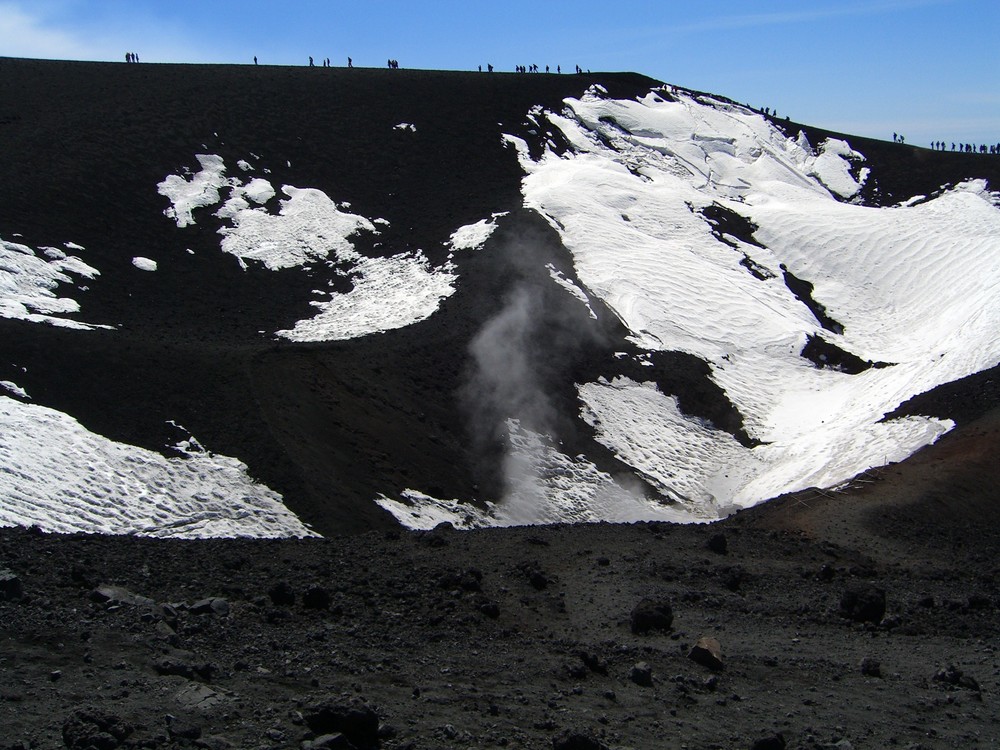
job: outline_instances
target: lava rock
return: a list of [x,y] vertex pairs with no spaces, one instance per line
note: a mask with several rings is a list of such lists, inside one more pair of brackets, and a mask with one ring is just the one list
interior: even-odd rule
[[762,738],[754,742],[751,746],[751,750],[785,750],[786,744],[784,737],[781,733]]
[[631,629],[634,634],[647,634],[653,631],[668,631],[672,628],[673,616],[672,607],[668,601],[648,598],[644,598],[634,607],[631,613]]
[[881,677],[882,675],[880,662],[872,657],[864,657],[861,662],[860,669],[862,675],[874,677]]
[[62,730],[63,740],[68,750],[117,750],[133,731],[133,727],[116,715],[91,707],[77,709],[63,725]]
[[309,609],[320,610],[325,610],[329,609],[332,602],[332,598],[329,590],[322,586],[318,585],[313,585],[308,588],[303,596],[303,606]]
[[341,733],[359,750],[366,750],[377,747],[379,742],[379,718],[375,709],[361,699],[340,696],[315,704],[303,712],[303,718],[309,729],[318,735]]
[[608,750],[608,747],[590,734],[585,733],[573,730],[566,730],[553,738],[553,750]]
[[715,671],[721,671],[724,667],[721,652],[721,646],[718,640],[712,637],[704,636],[697,641],[694,647],[689,651],[689,658],[699,664]]
[[725,555],[728,551],[728,544],[727,537],[721,533],[717,533],[709,538],[706,545],[709,550],[720,555]]
[[200,738],[202,733],[201,727],[188,720],[178,718],[168,714],[166,718],[168,735],[173,740],[181,739],[186,740],[196,740]]
[[20,599],[23,595],[23,589],[22,584],[18,576],[8,569],[0,568],[0,601],[15,601]]
[[948,665],[947,667],[938,671],[932,678],[934,681],[971,690],[976,692],[980,692],[980,687],[977,681],[970,676],[964,674],[962,670],[957,669],[954,665]]
[[295,593],[290,583],[286,581],[280,581],[271,587],[268,591],[268,595],[274,605],[281,606],[292,606],[295,602]]
[[230,611],[230,607],[228,602],[225,598],[212,597],[197,601],[190,607],[190,612],[195,615],[209,614],[223,617],[228,615]]
[[649,665],[645,662],[639,662],[632,667],[629,673],[629,680],[638,685],[644,687],[652,687],[653,683],[652,671]]
[[865,584],[851,587],[846,590],[842,596],[840,603],[841,615],[857,622],[868,622],[878,624],[883,618],[886,611],[886,594],[883,589],[870,585]]

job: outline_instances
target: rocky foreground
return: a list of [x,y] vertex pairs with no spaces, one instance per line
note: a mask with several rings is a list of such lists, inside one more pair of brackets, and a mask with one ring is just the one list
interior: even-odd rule
[[844,492],[808,492],[786,497],[707,527],[658,524],[543,527],[465,532],[443,527],[424,533],[388,532],[322,540],[190,541],[40,534],[30,529],[0,529],[2,644],[0,648],[0,748],[432,748],[454,747],[595,748],[877,748],[994,747],[1000,742],[998,632],[996,475],[988,464],[996,446],[1000,417],[976,419],[903,464],[870,471]]

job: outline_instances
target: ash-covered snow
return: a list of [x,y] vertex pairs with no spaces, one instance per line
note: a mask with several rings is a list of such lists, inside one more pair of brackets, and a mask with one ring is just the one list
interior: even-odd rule
[[22,403],[0,395],[0,498],[0,525],[36,525],[49,532],[77,532],[196,538],[227,536],[278,537],[315,535],[283,506],[281,495],[255,482],[247,475],[246,466],[236,459],[196,450],[196,443],[178,446],[186,455],[170,459],[149,450],[117,443],[91,432],[64,413],[38,405]]
[[92,279],[99,275],[99,271],[75,256],[68,256],[61,249],[51,247],[41,248],[43,257],[26,245],[0,240],[0,317],[47,323],[56,326],[79,329],[108,328],[108,326],[93,325],[64,316],[79,312],[80,306],[77,301],[67,296],[62,288],[80,283],[73,276]]
[[411,489],[403,491],[398,499],[380,495],[375,502],[408,528],[430,529],[443,521],[462,529],[496,526],[515,526],[552,523],[597,522],[631,522],[641,520],[688,522],[704,520],[687,507],[644,497],[637,481],[614,477],[600,470],[584,456],[568,457],[547,437],[523,428],[516,420],[510,420],[508,426],[510,449],[504,471],[510,480],[504,500],[498,503],[486,502],[482,508],[455,500],[442,500]]

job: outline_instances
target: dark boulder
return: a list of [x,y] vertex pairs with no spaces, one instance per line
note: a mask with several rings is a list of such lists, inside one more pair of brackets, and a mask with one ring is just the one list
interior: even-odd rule
[[647,634],[654,631],[668,631],[672,628],[673,616],[672,607],[668,601],[659,599],[643,598],[632,610],[630,620],[632,632],[636,634]]
[[572,730],[566,730],[553,738],[553,750],[608,750],[608,747],[590,734]]
[[273,604],[280,606],[292,606],[295,602],[295,593],[290,583],[286,581],[280,581],[271,587],[267,593]]
[[18,576],[8,569],[0,568],[0,601],[14,601],[20,599],[23,595],[23,589],[22,584]]
[[318,735],[323,735],[340,733],[345,736],[350,743],[359,750],[368,750],[379,746],[379,718],[375,709],[361,699],[341,695],[313,705],[303,712],[303,719],[311,731]]
[[116,715],[91,707],[77,709],[63,725],[62,730],[63,740],[68,750],[117,750],[133,731],[133,727]]
[[886,594],[884,590],[875,586],[866,584],[849,587],[841,597],[840,606],[840,611],[843,616],[857,622],[868,622],[878,624],[883,618],[886,611]]

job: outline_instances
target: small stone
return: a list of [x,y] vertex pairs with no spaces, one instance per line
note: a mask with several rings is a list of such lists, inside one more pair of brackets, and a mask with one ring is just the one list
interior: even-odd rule
[[758,740],[751,745],[751,750],[785,750],[786,746],[786,742],[781,732],[777,734],[765,737]]
[[312,585],[306,591],[303,597],[303,606],[309,609],[322,610],[326,610],[330,607],[332,600],[330,593],[327,589],[319,585]]
[[722,555],[727,554],[728,548],[728,543],[725,534],[721,533],[717,533],[710,537],[706,545],[709,550],[717,554]]
[[225,599],[216,597],[212,597],[197,601],[190,607],[190,612],[195,615],[214,615],[222,617],[228,616],[230,609],[229,602]]
[[291,584],[286,581],[282,581],[277,583],[269,589],[268,595],[274,605],[281,606],[292,606],[295,602],[295,594]]
[[652,687],[653,683],[652,671],[649,665],[645,662],[639,662],[630,669],[629,678],[634,684],[644,687]]
[[656,600],[649,598],[643,598],[633,609],[631,615],[631,629],[634,634],[646,634],[652,631],[669,631],[672,625],[673,615],[670,603],[665,600]]
[[23,595],[23,589],[21,581],[17,575],[8,569],[0,568],[0,601],[15,601],[20,599]]
[[847,589],[842,596],[840,604],[840,610],[842,615],[857,622],[868,622],[878,624],[884,617],[886,610],[886,594],[884,590],[872,585],[863,584]]
[[864,657],[861,662],[860,669],[862,675],[874,677],[881,677],[882,675],[880,662],[876,659],[872,657]]
[[327,734],[342,733],[352,745],[361,750],[378,747],[379,718],[374,708],[360,699],[341,696],[313,705],[303,712],[303,718],[309,729],[318,734]]
[[693,661],[714,671],[721,671],[724,667],[721,651],[721,646],[718,640],[712,637],[704,636],[699,639],[688,655]]
[[49,677],[50,681],[55,682],[62,678],[62,672],[59,670],[55,670],[49,673]]

